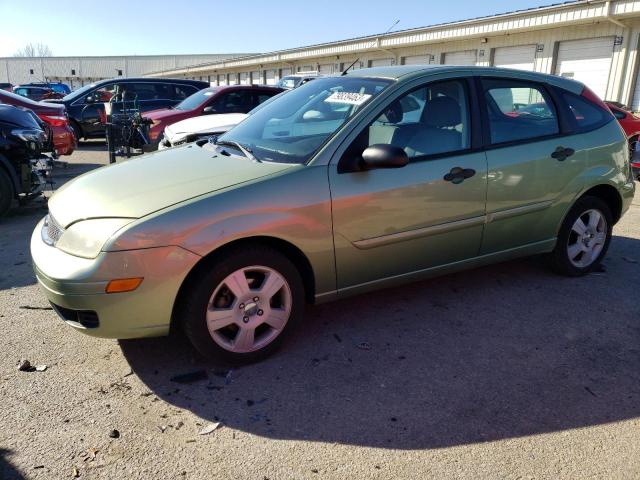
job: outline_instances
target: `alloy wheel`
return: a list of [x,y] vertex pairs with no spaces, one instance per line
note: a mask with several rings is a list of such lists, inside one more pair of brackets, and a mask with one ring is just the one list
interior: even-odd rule
[[287,281],[279,272],[264,266],[249,266],[235,271],[226,277],[215,289],[208,302],[206,317],[208,331],[215,343],[226,350],[236,353],[248,353],[262,349],[274,341],[284,329],[291,313],[292,303],[292,293]]
[[576,219],[572,227],[569,237],[567,247],[567,252],[569,260],[575,267],[582,268],[586,268],[595,262],[598,258],[606,242],[608,227],[605,217],[599,210],[591,209],[586,211]]

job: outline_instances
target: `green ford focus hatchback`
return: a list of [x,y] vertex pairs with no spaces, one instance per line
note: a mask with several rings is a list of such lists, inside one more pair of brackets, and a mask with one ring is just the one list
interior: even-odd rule
[[95,337],[127,338],[166,335],[174,327],[182,327],[198,351],[205,356],[240,362],[254,360],[274,350],[301,320],[305,304],[323,302],[352,294],[527,255],[549,253],[550,263],[561,274],[576,276],[591,271],[607,252],[613,226],[628,208],[635,192],[625,135],[605,105],[582,84],[554,76],[487,68],[436,66],[407,66],[359,70],[345,75],[317,79],[274,100],[221,137],[155,153],[88,173],[63,186],[49,201],[49,214],[37,225],[30,244],[37,279],[57,313],[71,326]]

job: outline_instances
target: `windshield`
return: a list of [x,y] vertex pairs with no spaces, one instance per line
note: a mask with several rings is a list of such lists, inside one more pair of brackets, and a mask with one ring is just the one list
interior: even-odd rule
[[63,97],[63,100],[73,100],[81,96],[85,93],[97,86],[96,85],[95,83],[91,83],[93,84],[86,85],[82,87]]
[[174,107],[177,110],[193,110],[201,105],[210,98],[216,93],[218,89],[214,88],[206,88],[195,93],[184,99],[184,100]]
[[257,159],[263,161],[290,163],[306,163],[324,143],[334,133],[365,104],[387,87],[391,82],[387,80],[366,78],[328,77],[308,83],[279,97],[254,113],[232,130],[220,137],[221,142],[236,142],[252,152]]

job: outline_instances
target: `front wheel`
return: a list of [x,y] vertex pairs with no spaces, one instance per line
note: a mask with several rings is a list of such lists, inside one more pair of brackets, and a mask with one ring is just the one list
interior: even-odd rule
[[9,210],[11,206],[14,196],[14,190],[13,185],[11,179],[7,173],[0,167],[0,217],[4,216]]
[[292,330],[302,316],[304,308],[304,289],[301,277],[295,265],[279,251],[266,247],[240,248],[227,252],[224,257],[212,262],[199,270],[189,281],[186,286],[179,317],[187,336],[198,352],[207,358],[227,361],[233,363],[246,363],[260,359],[274,351]]
[[566,217],[560,230],[555,248],[551,255],[552,268],[559,273],[570,276],[580,276],[589,273],[599,264],[606,254],[612,234],[613,219],[610,208],[604,201],[596,197],[586,196],[579,199]]

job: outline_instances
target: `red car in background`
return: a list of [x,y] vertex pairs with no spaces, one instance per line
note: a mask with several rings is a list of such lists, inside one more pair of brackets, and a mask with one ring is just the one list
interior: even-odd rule
[[76,144],[76,139],[69,123],[65,106],[61,104],[57,104],[41,102],[37,102],[13,93],[2,90],[0,90],[0,104],[6,104],[31,110],[42,120],[52,128],[54,148],[59,155],[69,155],[75,150]]
[[182,120],[202,115],[212,114],[247,113],[261,103],[285,90],[277,87],[254,85],[234,85],[205,88],[193,94],[174,107],[166,109],[156,110],[145,113],[144,116],[152,121],[149,134],[152,150],[157,147],[165,127]]
[[640,180],[640,154],[638,141],[640,140],[640,117],[625,109],[618,105],[609,102],[605,102],[618,121],[625,132],[630,143],[631,155],[631,164],[634,175],[635,178]]

